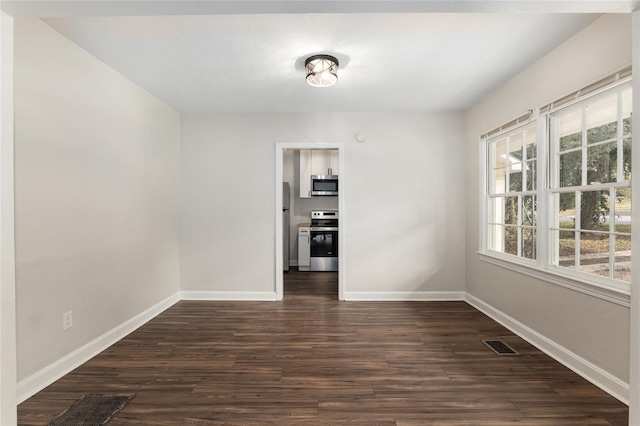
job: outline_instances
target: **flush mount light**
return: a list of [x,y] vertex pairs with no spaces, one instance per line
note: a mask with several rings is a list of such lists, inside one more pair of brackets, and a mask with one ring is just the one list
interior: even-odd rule
[[314,55],[305,60],[306,76],[306,80],[308,84],[314,87],[329,87],[334,85],[338,82],[337,71],[339,64],[338,60],[334,57],[329,55]]

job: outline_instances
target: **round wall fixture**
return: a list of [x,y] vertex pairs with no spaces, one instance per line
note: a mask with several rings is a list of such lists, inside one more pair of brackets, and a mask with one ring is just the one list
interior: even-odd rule
[[365,142],[366,139],[364,135],[362,134],[357,134],[356,136],[356,140],[361,143]]
[[338,60],[334,56],[320,54],[312,56],[305,60],[306,76],[306,80],[308,84],[314,87],[329,87],[335,85],[338,80],[337,71],[339,64]]

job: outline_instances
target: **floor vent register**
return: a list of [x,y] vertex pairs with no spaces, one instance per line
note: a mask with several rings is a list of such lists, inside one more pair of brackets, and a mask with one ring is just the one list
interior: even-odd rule
[[135,397],[135,394],[127,395],[115,395],[85,394],[77,401],[69,407],[49,423],[48,426],[102,426],[106,424]]
[[521,355],[509,346],[502,340],[483,340],[482,342],[489,347],[492,351],[498,355]]

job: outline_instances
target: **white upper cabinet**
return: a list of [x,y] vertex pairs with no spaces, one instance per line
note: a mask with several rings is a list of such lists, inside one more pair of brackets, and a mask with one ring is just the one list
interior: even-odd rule
[[[338,174],[338,150],[311,150],[312,175],[327,175],[331,174],[336,175]],[[328,171],[331,170],[331,173]]]
[[311,198],[311,171],[312,167],[311,160],[311,150],[300,150],[300,173],[299,177],[300,181],[300,198]]

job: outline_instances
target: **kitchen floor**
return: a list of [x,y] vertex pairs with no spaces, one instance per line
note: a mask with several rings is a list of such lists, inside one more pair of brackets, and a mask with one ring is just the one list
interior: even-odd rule
[[[464,302],[338,302],[337,297],[337,272],[314,273],[291,271],[285,274],[285,298],[280,302],[181,301],[116,344],[18,406],[19,425],[45,425],[85,393],[136,394],[135,398],[111,421],[110,425],[299,425],[338,424],[363,425],[503,425],[512,424],[557,426],[566,425],[627,425],[628,407],[544,354]],[[481,342],[486,339],[501,339],[518,352],[520,356],[498,356]]]
[[298,271],[296,267],[292,267],[289,271],[284,273],[283,277],[284,297],[286,301],[304,298],[321,299],[338,301],[338,272],[318,272]]

